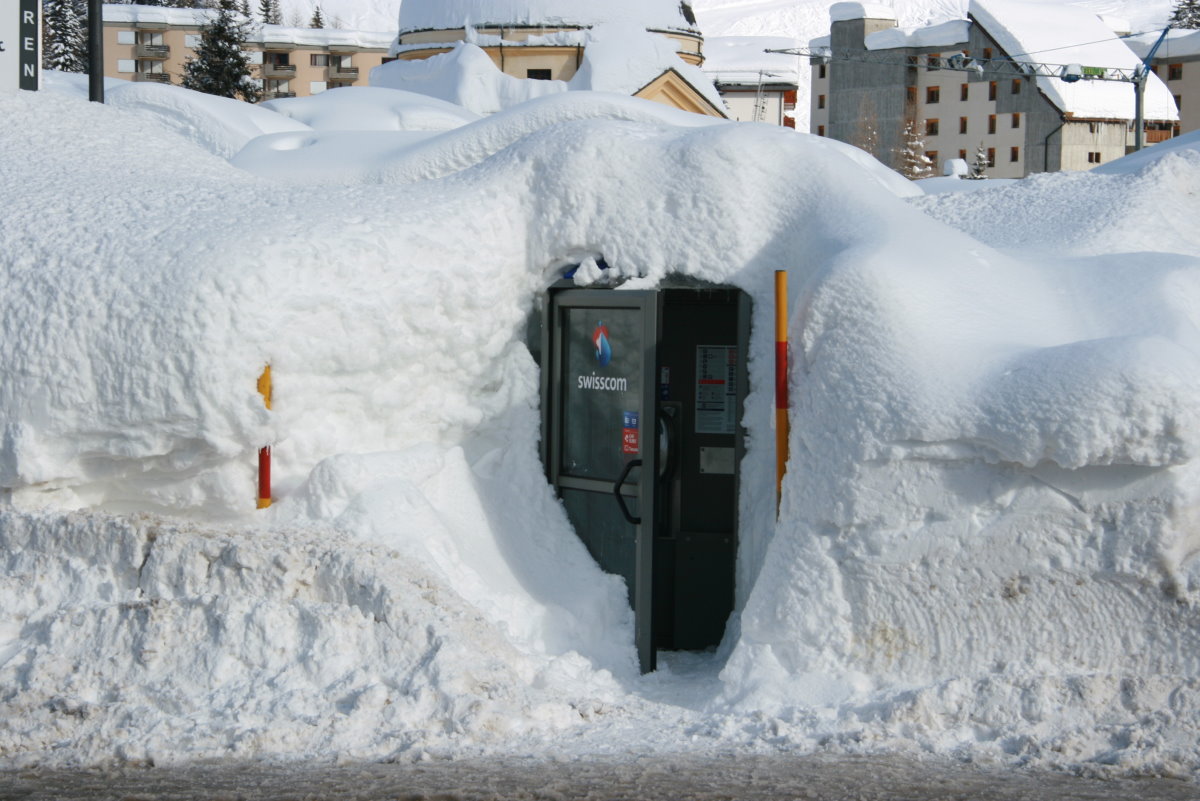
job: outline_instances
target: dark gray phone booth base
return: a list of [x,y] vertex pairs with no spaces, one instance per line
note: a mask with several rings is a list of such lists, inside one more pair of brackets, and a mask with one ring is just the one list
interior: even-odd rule
[[745,439],[740,423],[747,386],[749,296],[737,289],[692,283],[653,290],[580,289],[564,282],[547,292],[540,315],[540,337],[531,343],[542,366],[542,460],[579,536],[603,570],[625,577],[636,619],[636,643],[642,672],[654,670],[656,650],[702,650],[719,644],[733,606],[739,475]]

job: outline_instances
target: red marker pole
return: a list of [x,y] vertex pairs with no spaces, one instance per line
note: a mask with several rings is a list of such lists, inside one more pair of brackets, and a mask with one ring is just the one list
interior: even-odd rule
[[789,436],[790,426],[788,412],[789,403],[788,374],[789,361],[788,352],[788,321],[787,276],[786,271],[780,270],[775,272],[775,310],[776,314],[775,371],[776,424],[777,514],[781,497],[781,489],[789,454]]
[[[268,508],[271,504],[271,446],[265,446],[259,449],[258,460],[258,485],[257,508],[261,509]],[[271,410],[272,404],[271,367],[267,365],[258,380],[257,385],[258,392],[262,395],[266,409]]]

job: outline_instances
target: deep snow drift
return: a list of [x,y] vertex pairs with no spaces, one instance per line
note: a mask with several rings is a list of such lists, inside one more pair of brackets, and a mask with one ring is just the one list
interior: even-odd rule
[[[165,87],[132,87],[129,99],[98,107],[67,92],[2,95],[1,176],[0,487],[0,758],[9,764],[218,757],[417,758],[424,753],[624,753],[636,749],[915,749],[1041,764],[1193,773],[1200,722],[1195,506],[1200,374],[1197,157],[1184,146],[1128,174],[1052,175],[969,193],[928,197],[852,147],[767,126],[719,122],[620,96],[578,92],[543,97],[480,120],[395,90],[341,91],[258,109]],[[545,482],[537,456],[537,369],[521,340],[533,299],[568,265],[601,255],[634,287],[681,275],[743,287],[755,299],[736,614],[720,653],[637,678],[624,586],[594,566]],[[772,495],[771,271],[791,271],[792,457],[778,523]],[[254,511],[254,454],[274,444],[277,505]],[[267,362],[276,376],[273,410],[265,411],[254,381]]]

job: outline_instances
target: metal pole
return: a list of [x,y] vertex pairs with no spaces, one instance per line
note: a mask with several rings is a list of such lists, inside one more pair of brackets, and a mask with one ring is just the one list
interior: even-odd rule
[[1144,147],[1144,95],[1147,71],[1143,70],[1139,74],[1135,84],[1135,133],[1134,150],[1139,151]]
[[781,487],[789,455],[789,435],[790,427],[788,415],[789,398],[788,381],[788,324],[787,273],[783,269],[775,272],[776,349],[775,366],[776,423],[777,513],[781,499]]
[[89,62],[89,99],[94,102],[104,103],[103,30],[103,0],[88,0]]
[[[271,477],[271,447],[267,445],[259,449],[259,476],[258,485],[257,508],[262,509],[270,507],[272,502]],[[272,407],[272,381],[270,365],[267,365],[257,382],[257,388],[264,401],[265,408],[270,411]]]

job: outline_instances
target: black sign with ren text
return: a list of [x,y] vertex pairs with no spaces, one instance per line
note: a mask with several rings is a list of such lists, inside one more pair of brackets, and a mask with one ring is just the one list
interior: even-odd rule
[[38,90],[40,53],[39,8],[39,0],[19,0],[20,10],[20,18],[18,46],[20,66],[19,88],[29,90]]

